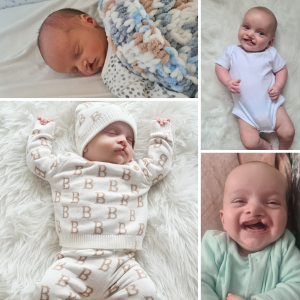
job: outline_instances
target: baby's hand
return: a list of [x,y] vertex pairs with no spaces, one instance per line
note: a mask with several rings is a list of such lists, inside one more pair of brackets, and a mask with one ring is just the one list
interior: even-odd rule
[[50,122],[54,120],[51,118],[49,118],[38,116],[37,120],[40,120],[41,125],[45,125]]
[[227,81],[226,86],[228,90],[232,93],[240,93],[239,83],[242,81],[239,79],[237,80],[231,79]]
[[228,293],[226,297],[226,300],[247,300],[244,298],[239,296],[229,293]]
[[167,124],[165,123],[170,122],[170,119],[156,117],[155,119],[161,126]]
[[280,92],[280,88],[276,85],[274,85],[274,86],[268,89],[268,93],[271,99],[273,100],[277,100],[279,96]]

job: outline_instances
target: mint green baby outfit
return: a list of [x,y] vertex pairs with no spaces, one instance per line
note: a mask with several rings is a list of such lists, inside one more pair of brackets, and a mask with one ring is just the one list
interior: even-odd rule
[[295,239],[292,233],[286,229],[283,235],[275,242],[258,252],[250,254],[246,257],[242,257],[238,254],[237,243],[225,232],[210,230],[206,232],[202,240],[201,253],[201,299],[206,300],[225,300],[227,292],[243,297],[247,300],[300,300],[300,252],[295,245]]

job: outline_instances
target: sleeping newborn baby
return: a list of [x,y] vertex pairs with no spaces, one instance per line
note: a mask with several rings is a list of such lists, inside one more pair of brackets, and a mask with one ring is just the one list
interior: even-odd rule
[[241,141],[246,149],[253,150],[267,150],[272,149],[270,143],[260,137],[259,132],[271,132],[276,131],[279,138],[279,150],[285,150],[289,149],[293,141],[295,130],[292,122],[282,104],[285,99],[280,93],[286,83],[288,72],[284,61],[277,52],[275,48],[271,47],[277,27],[277,21],[275,16],[269,9],[262,7],[254,7],[247,11],[239,30],[238,35],[240,45],[232,45],[228,47],[216,63],[216,74],[221,83],[232,93],[234,102],[234,108],[232,112],[238,117],[238,121]]
[[104,28],[100,27],[95,19],[81,11],[70,9],[63,9],[52,14],[45,20],[40,29],[38,40],[38,45],[42,56],[47,65],[56,72],[63,73],[81,73],[85,75],[92,75],[98,72],[103,66],[105,62],[107,52],[108,44]]
[[34,299],[44,300],[73,299],[129,299],[156,300],[161,299],[152,281],[135,259],[135,250],[141,250],[147,224],[147,195],[150,188],[165,177],[171,168],[173,149],[170,119],[156,118],[151,123],[148,157],[135,161],[133,157],[134,146],[137,138],[137,128],[134,118],[119,106],[94,102],[78,104],[75,113],[75,136],[78,154],[70,152],[64,155],[52,153],[52,142],[54,138],[55,124],[51,118],[39,117],[27,144],[27,165],[34,174],[50,183],[54,205],[56,229],[62,249],[55,261],[36,284]]
[[121,64],[119,60],[114,54],[108,42],[104,27],[99,26],[96,20],[82,11],[69,8],[65,8],[52,13],[46,19],[43,23],[39,31],[38,40],[38,45],[41,55],[48,66],[53,70],[60,73],[80,73],[84,75],[92,75],[102,70],[101,76],[105,84],[114,95],[127,98],[138,97],[148,98],[153,97],[173,98],[174,97],[187,97],[186,95],[167,90],[156,82],[152,82],[134,74]]

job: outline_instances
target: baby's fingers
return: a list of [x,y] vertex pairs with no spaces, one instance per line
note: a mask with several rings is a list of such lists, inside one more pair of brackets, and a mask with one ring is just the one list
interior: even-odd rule
[[236,87],[239,86],[239,83],[235,82],[232,82],[232,85]]
[[240,93],[239,88],[231,87],[230,90],[231,93]]

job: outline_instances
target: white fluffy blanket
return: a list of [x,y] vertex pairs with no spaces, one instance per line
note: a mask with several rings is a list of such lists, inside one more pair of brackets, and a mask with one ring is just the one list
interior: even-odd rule
[[[2,102],[0,112],[0,244],[0,300],[31,300],[34,283],[53,262],[56,254],[60,249],[54,225],[53,205],[50,192],[50,185],[33,174],[26,165],[25,152],[27,140],[38,115],[52,117],[56,123],[55,139],[53,143],[53,151],[57,154],[76,150],[74,139],[74,109],[81,102],[29,102]],[[146,234],[143,245],[144,249],[137,252],[137,259],[155,283],[160,293],[168,300],[197,299],[198,273],[197,267],[198,243],[198,148],[198,109],[196,101],[164,102],[147,101],[125,102],[119,101],[114,103],[122,107],[133,115],[137,122],[138,132],[134,158],[138,159],[147,155],[148,143],[150,132],[149,121],[157,116],[171,118],[175,147],[173,167],[165,179],[149,190],[149,215]]]
[[215,62],[221,55],[227,46],[239,43],[237,36],[240,24],[246,11],[252,7],[259,6],[263,6],[269,8],[276,16],[278,23],[277,31],[273,45],[285,61],[288,69],[289,75],[287,83],[282,93],[286,100],[283,105],[294,124],[296,131],[295,139],[291,149],[300,149],[300,141],[298,133],[300,130],[300,100],[299,102],[300,88],[299,82],[300,74],[300,51],[299,53],[300,41],[298,35],[300,23],[300,2],[292,0],[250,0],[246,1],[234,0],[202,0],[202,19],[201,23],[202,43],[202,75],[201,80],[202,88],[201,111],[201,129],[202,149],[241,149],[245,149],[240,141],[237,117],[232,114],[233,102],[230,92],[220,83],[215,74]]

